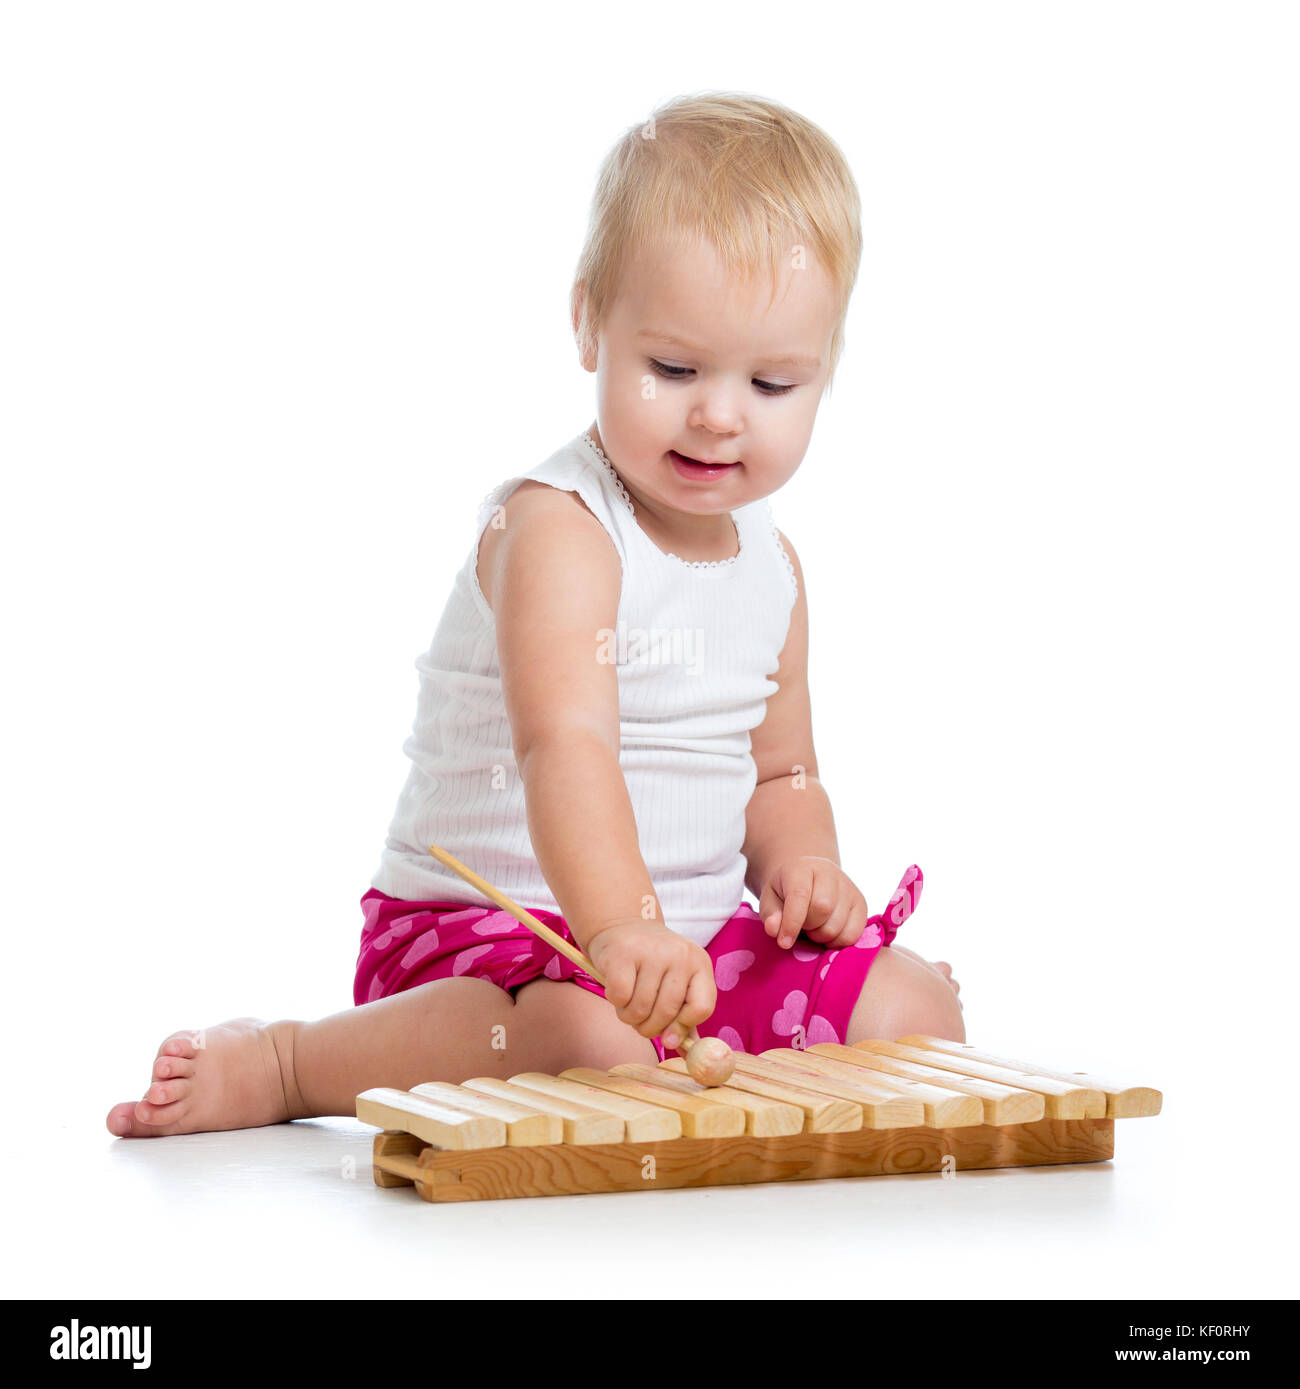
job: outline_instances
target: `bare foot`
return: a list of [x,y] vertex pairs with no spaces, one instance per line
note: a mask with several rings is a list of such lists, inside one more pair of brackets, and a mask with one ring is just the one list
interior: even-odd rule
[[945,961],[933,962],[933,967],[943,974],[957,996],[958,1006],[964,1008],[959,997],[960,991],[960,983],[953,977],[950,964]]
[[159,1136],[269,1125],[306,1115],[293,1078],[292,1053],[295,1022],[267,1023],[245,1016],[196,1032],[174,1032],[160,1045],[153,1067],[153,1080],[140,1101],[117,1104],[107,1114],[108,1131],[119,1137]]

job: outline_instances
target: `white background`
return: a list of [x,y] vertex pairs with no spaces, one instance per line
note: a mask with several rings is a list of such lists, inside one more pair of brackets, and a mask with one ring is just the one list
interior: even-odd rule
[[[534,6],[255,4],[8,5],[0,19],[0,440],[4,465],[6,1108],[11,1295],[160,1294],[182,1264],[187,1295],[394,1295],[358,1273],[377,1246],[427,1294],[471,1291],[482,1259],[498,1296],[538,1269],[580,1296],[672,1289],[689,1249],[726,1247],[727,1292],[774,1291],[771,1258],[816,1268],[857,1297],[868,1269],[913,1284],[942,1269],[942,1296],[1295,1296],[1297,1277],[1269,1234],[1294,1217],[1292,1041],[1296,910],[1297,169],[1297,17],[1285,3],[580,5]],[[802,558],[811,608],[814,730],[846,866],[878,911],[910,862],[926,873],[925,897],[899,941],[955,965],[970,1042],[1042,1062],[1114,1072],[1165,1091],[1162,1116],[1120,1124],[1114,1167],[435,1208],[367,1185],[368,1128],[342,1122],[150,1142],[112,1139],[102,1122],[111,1103],[140,1096],[162,1037],[236,1015],[310,1018],[350,1006],[360,908],[405,771],[416,674],[488,488],[540,461],[594,418],[593,378],[579,368],[566,306],[600,158],[657,101],[706,88],[759,92],[819,122],[844,150],[863,194],[865,251],[841,368],[803,464],[772,506]],[[338,1181],[338,1143],[363,1163],[359,1181]]]

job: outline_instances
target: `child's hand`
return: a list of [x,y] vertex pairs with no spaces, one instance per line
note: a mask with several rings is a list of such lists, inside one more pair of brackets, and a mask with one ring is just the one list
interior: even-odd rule
[[791,860],[777,868],[765,886],[759,903],[758,912],[769,937],[774,937],[781,948],[790,948],[802,929],[809,938],[829,948],[842,948],[854,944],[862,933],[869,915],[866,899],[839,866],[827,858],[803,856]]
[[[605,996],[615,1007],[618,1017],[648,1039],[663,1035],[670,1024],[678,1042],[689,1028],[707,1020],[716,1006],[716,987],[710,958],[704,949],[658,922],[638,921],[611,924],[597,934],[588,945],[587,955],[605,979]],[[664,1035],[665,1046],[676,1046]]]

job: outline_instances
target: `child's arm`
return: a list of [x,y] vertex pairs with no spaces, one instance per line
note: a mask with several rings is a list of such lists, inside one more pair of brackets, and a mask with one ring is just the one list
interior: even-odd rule
[[616,627],[621,583],[620,560],[606,531],[575,495],[529,479],[506,499],[504,529],[486,531],[479,552],[480,585],[495,615],[502,687],[516,762],[523,780],[530,836],[540,869],[577,941],[606,979],[606,994],[621,1018],[649,1038],[661,1034],[674,1020],[689,1028],[708,1018],[716,999],[709,957],[700,947],[667,928],[639,846],[635,817],[619,761],[620,731],[617,665],[599,659],[599,633]]
[[841,870],[830,799],[820,781],[813,741],[807,672],[808,614],[804,576],[798,557],[788,538],[778,532],[796,575],[798,592],[775,679],[780,689],[768,698],[764,720],[751,733],[751,752],[757,769],[757,783],[746,811],[746,836],[742,851],[747,859],[746,885],[759,900],[759,913],[782,947],[791,946],[802,928],[819,944],[850,945],[860,935],[868,914],[864,897]]

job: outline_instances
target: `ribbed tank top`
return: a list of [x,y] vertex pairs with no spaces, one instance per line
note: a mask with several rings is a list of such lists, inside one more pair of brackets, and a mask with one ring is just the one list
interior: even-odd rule
[[584,431],[529,472],[497,484],[480,505],[472,545],[453,587],[429,648],[414,661],[420,681],[415,723],[402,748],[411,761],[372,886],[395,898],[495,905],[427,853],[436,842],[526,909],[562,913],[532,853],[524,795],[503,700],[494,617],[476,578],[479,540],[497,508],[525,478],[577,493],[606,530],[621,560],[622,578],[616,625],[602,655],[617,664],[621,766],[635,816],[639,848],[669,927],[704,947],[744,901],[745,812],[757,780],[750,731],[763,720],[798,587],[766,497],[730,512],[739,540],[738,554],[724,561],[690,562],[661,550],[639,526],[628,494],[609,459]]

